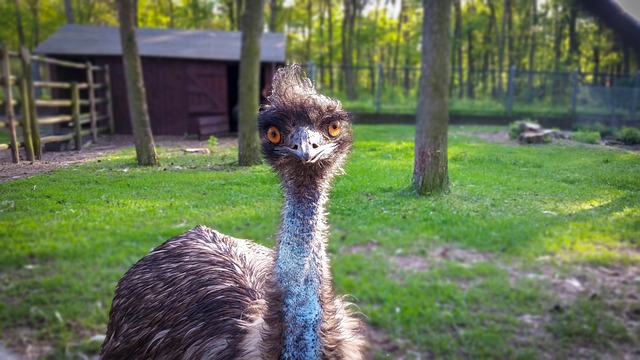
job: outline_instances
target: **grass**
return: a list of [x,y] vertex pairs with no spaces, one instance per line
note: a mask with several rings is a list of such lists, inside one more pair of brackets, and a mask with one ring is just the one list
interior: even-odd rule
[[11,140],[10,139],[9,133],[7,129],[5,128],[0,128],[0,144],[9,144]]
[[[335,181],[329,208],[332,228],[329,246],[337,292],[353,294],[372,327],[381,328],[404,351],[417,351],[441,358],[523,358],[568,357],[579,347],[595,357],[616,354],[638,346],[640,331],[626,323],[621,315],[630,305],[616,288],[605,285],[593,287],[572,297],[555,290],[559,280],[579,275],[583,284],[595,283],[575,269],[637,267],[640,263],[640,154],[589,146],[572,146],[560,143],[541,146],[518,146],[490,143],[473,136],[474,132],[500,130],[477,127],[451,127],[449,140],[450,194],[420,198],[409,189],[413,160],[413,126],[356,126],[356,142],[344,175]],[[72,357],[79,352],[96,352],[98,344],[87,339],[103,332],[115,284],[131,264],[166,239],[202,223],[234,236],[249,238],[272,247],[278,226],[281,195],[276,177],[266,164],[248,169],[232,166],[237,149],[218,146],[211,155],[182,154],[170,149],[160,149],[161,168],[140,168],[135,165],[131,148],[87,164],[69,167],[47,174],[0,184],[0,335],[0,340],[17,347],[45,342],[53,345],[55,358]],[[473,261],[432,255],[439,249],[455,249],[478,258]],[[415,267],[398,264],[407,259],[420,259],[427,266]],[[377,358],[394,357],[390,349],[377,351]],[[637,293],[637,283],[629,290]]]

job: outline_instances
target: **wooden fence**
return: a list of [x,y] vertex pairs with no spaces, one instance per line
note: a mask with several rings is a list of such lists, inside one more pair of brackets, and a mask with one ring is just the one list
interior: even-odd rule
[[[91,136],[92,141],[97,141],[98,134],[103,132],[114,133],[114,123],[111,96],[109,66],[94,66],[90,62],[82,63],[72,62],[31,54],[23,47],[20,52],[13,52],[0,45],[0,52],[2,64],[0,79],[4,95],[0,100],[0,106],[5,108],[5,118],[0,120],[0,128],[7,127],[9,135],[9,143],[0,143],[0,150],[10,149],[13,163],[19,163],[19,147],[24,148],[26,159],[30,161],[41,160],[43,144],[74,141],[75,149],[82,150],[84,136]],[[85,70],[86,74],[83,82],[62,82],[33,80],[32,63],[36,61],[42,64]],[[11,59],[19,61],[22,69],[21,76],[12,74]],[[52,135],[40,136],[44,126],[54,126],[56,130]],[[69,90],[70,98],[54,98],[61,90]],[[98,73],[103,73],[102,82],[96,82]],[[52,94],[49,98],[37,94],[43,94],[47,88],[46,94]],[[86,90],[85,98],[81,97],[81,90]],[[18,138],[18,128],[21,132],[21,142]],[[103,111],[97,110],[100,104]]]

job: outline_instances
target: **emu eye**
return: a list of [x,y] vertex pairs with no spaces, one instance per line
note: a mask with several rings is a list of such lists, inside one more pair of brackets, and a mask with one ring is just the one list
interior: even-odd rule
[[269,140],[270,141],[275,144],[279,143],[281,138],[281,136],[280,132],[277,128],[272,126],[267,131],[267,136]]
[[330,136],[335,137],[339,135],[342,129],[342,127],[339,121],[335,120],[336,121],[332,121],[328,126],[328,129],[327,129]]

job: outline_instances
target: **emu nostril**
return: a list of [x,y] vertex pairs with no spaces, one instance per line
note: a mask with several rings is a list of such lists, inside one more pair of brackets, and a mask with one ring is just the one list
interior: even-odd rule
[[292,149],[295,150],[299,149],[298,148],[298,145],[296,144],[294,145],[293,145]]
[[312,143],[312,147],[315,149],[318,148],[318,145],[314,143],[313,145]]

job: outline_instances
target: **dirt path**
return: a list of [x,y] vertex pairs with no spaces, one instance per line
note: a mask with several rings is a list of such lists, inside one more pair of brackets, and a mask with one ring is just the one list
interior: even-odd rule
[[[31,162],[22,160],[18,165],[11,162],[11,155],[9,150],[4,151],[0,151],[0,183],[36,175],[42,173],[47,173],[58,168],[85,162],[116,151],[122,148],[134,146],[134,141],[132,135],[121,135],[109,136],[103,135],[99,137],[98,142],[85,147],[80,151],[43,151],[43,157],[42,161]],[[156,136],[154,139],[157,146],[168,147],[193,148],[206,148],[207,142],[203,140],[189,140],[179,136]],[[232,137],[223,139],[225,141],[237,141]],[[23,149],[21,152],[21,160],[26,158]]]

